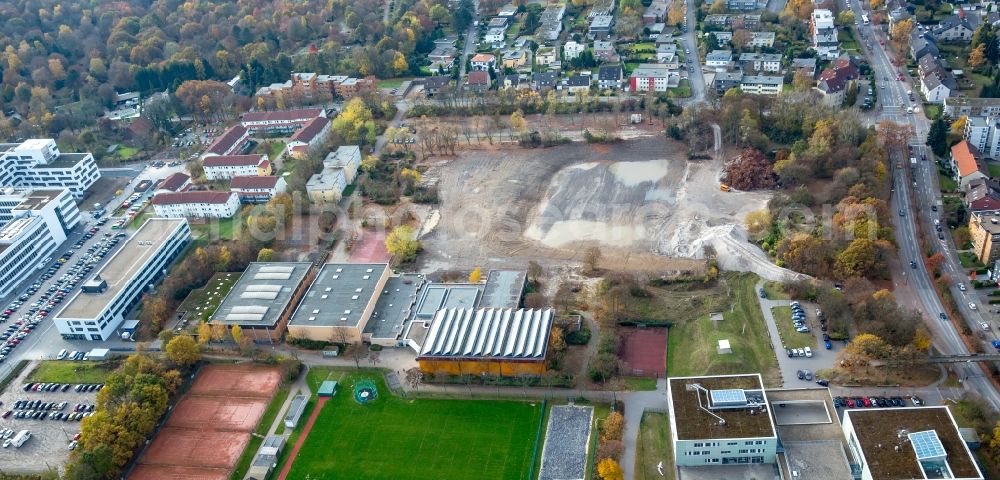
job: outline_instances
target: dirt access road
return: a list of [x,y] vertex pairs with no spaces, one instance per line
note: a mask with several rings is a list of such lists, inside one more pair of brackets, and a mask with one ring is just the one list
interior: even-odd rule
[[424,271],[479,267],[487,268],[520,265],[534,259],[548,266],[580,263],[587,248],[595,244],[602,248],[605,266],[621,269],[669,272],[698,272],[704,267],[705,246],[714,248],[724,269],[751,270],[768,279],[785,279],[788,273],[772,264],[763,253],[745,240],[742,224],[746,212],[765,207],[770,193],[720,192],[719,183],[725,153],[713,160],[687,161],[685,145],[668,140],[660,133],[651,132],[617,144],[601,145],[578,142],[548,149],[525,149],[509,146],[459,152],[458,158],[433,161],[427,175],[438,179],[441,202],[439,210],[428,215],[424,228]]

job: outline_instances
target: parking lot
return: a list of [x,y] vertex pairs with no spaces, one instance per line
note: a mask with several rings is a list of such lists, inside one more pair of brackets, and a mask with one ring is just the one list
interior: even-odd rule
[[[9,446],[5,448],[0,448],[0,464],[5,472],[14,473],[37,473],[61,466],[67,459],[70,451],[69,444],[80,430],[80,421],[75,419],[65,420],[48,419],[54,413],[70,414],[80,413],[79,418],[85,412],[73,412],[78,404],[90,406],[96,403],[96,390],[78,393],[76,383],[64,391],[62,386],[52,391],[24,391],[24,385],[35,365],[25,369],[19,376],[0,396],[0,410],[5,418],[0,418],[0,430],[13,429],[14,435],[21,430],[31,431],[31,438],[20,447]],[[15,404],[20,401],[55,403],[55,407],[45,411],[45,419],[29,419],[15,418],[17,412],[32,410],[41,411],[30,408],[14,409]],[[66,405],[59,409],[59,403]]]

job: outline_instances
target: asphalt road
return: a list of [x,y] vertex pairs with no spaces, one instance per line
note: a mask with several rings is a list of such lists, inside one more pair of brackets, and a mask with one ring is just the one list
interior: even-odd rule
[[692,91],[692,95],[685,103],[697,103],[705,100],[705,83],[698,54],[697,43],[695,37],[695,31],[697,30],[696,5],[694,1],[690,0],[687,4],[687,10],[686,15],[688,28],[682,37],[681,48],[689,49],[690,53],[684,54],[688,60],[689,72],[689,81]]
[[[884,31],[869,25],[860,25],[856,27],[872,45],[872,49],[866,50],[876,76],[883,119],[913,125],[916,136],[911,142],[916,163],[912,164],[908,158],[901,158],[892,164],[894,188],[891,204],[893,212],[902,212],[902,215],[893,215],[899,249],[899,264],[903,266],[896,278],[919,299],[919,305],[911,305],[923,311],[927,324],[934,334],[934,345],[943,354],[969,354],[952,322],[939,320],[940,313],[945,311],[925,267],[914,220],[922,222],[923,232],[934,232],[933,220],[939,212],[933,212],[930,207],[940,199],[940,191],[937,184],[937,173],[932,154],[924,144],[930,123],[919,109],[920,104],[909,100],[907,91],[914,89],[911,79],[899,80],[899,70],[893,65],[887,52],[879,41],[889,42]],[[1000,395],[978,366],[973,364],[954,364],[953,369],[963,381],[965,388],[986,400],[995,409],[1000,411]],[[964,274],[947,234],[944,243],[936,239],[935,250],[942,252],[946,260],[942,268],[958,281],[965,281]],[[969,297],[953,285],[952,290],[965,321],[975,328],[983,321],[981,310],[968,308]],[[863,2],[852,2],[851,6],[859,20],[864,13]],[[914,113],[907,113],[907,107],[914,107]],[[915,261],[915,268],[909,267],[911,261]],[[898,162],[903,168],[894,168]],[[926,155],[928,161],[921,160]]]

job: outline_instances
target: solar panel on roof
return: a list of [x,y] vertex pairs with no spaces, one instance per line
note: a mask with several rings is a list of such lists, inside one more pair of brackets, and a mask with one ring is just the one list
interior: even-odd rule
[[945,457],[946,453],[938,436],[934,430],[911,433],[908,435],[918,460],[926,460],[939,459]]
[[710,393],[712,404],[716,406],[732,406],[747,405],[747,398],[743,389],[724,389],[722,390],[711,390]]

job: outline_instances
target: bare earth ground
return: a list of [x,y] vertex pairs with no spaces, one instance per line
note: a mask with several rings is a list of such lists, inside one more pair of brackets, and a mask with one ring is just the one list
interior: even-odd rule
[[719,183],[724,155],[715,160],[687,161],[685,145],[667,140],[660,132],[635,130],[642,134],[617,144],[597,145],[578,142],[548,149],[525,149],[509,146],[460,151],[457,158],[430,158],[426,177],[438,180],[441,202],[439,209],[424,216],[424,271],[480,266],[487,268],[518,266],[536,259],[548,267],[581,263],[586,249],[597,244],[603,251],[602,267],[623,270],[700,273],[704,267],[705,245],[715,248],[722,268],[755,272],[768,279],[785,279],[790,272],[773,265],[759,249],[746,242],[742,221],[747,212],[765,207],[770,193],[720,192]]

